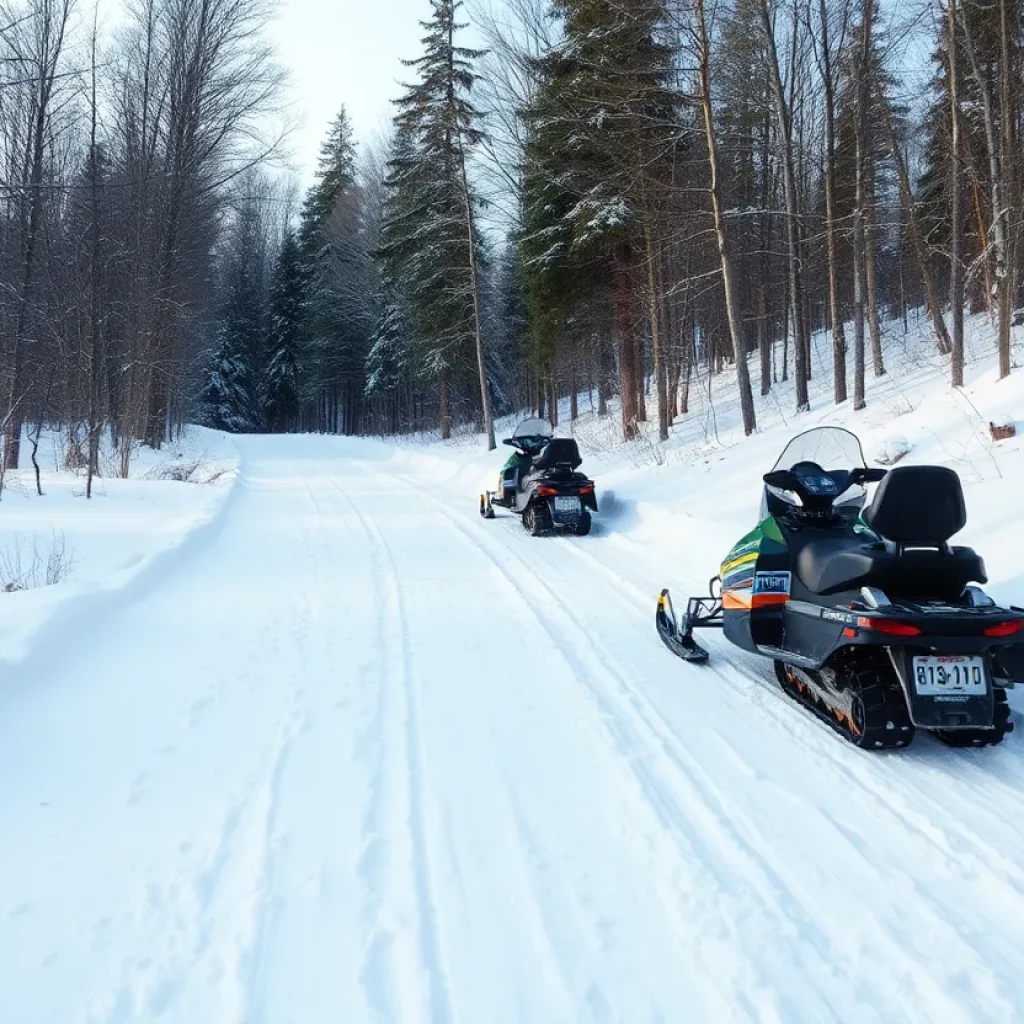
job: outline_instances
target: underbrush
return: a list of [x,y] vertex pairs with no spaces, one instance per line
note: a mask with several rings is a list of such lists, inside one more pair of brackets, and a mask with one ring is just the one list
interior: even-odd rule
[[33,535],[30,542],[19,536],[5,548],[0,551],[0,590],[7,593],[29,590],[63,583],[72,575],[75,563],[74,552],[68,548],[64,534],[54,530],[48,543],[42,540],[39,535]]

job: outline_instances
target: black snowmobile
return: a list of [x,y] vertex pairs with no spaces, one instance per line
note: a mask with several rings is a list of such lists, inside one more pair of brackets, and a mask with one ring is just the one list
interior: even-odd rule
[[[711,584],[711,597],[690,598],[683,622],[677,622],[668,590],[661,591],[656,617],[658,633],[671,651],[689,662],[707,662],[709,654],[693,637],[695,629],[722,628],[726,639],[742,649],[771,659],[784,692],[859,747],[875,749],[907,746],[921,728],[953,747],[995,745],[1013,729],[1005,690],[1024,678],[1024,609],[1000,607],[976,585],[987,582],[983,561],[973,550],[948,544],[966,523],[965,497],[955,471],[926,465],[869,470],[858,439],[846,430],[825,426],[798,436],[787,446],[772,472],[765,475],[760,524],[731,550]],[[870,505],[865,485],[879,483]]]
[[577,443],[574,439],[554,438],[552,428],[542,418],[524,420],[504,443],[517,451],[502,470],[497,491],[483,493],[480,498],[480,513],[486,520],[495,518],[494,506],[505,508],[521,516],[524,527],[533,536],[552,534],[558,528],[581,536],[589,534],[592,523],[591,513],[598,510],[594,482],[577,470],[582,462]]

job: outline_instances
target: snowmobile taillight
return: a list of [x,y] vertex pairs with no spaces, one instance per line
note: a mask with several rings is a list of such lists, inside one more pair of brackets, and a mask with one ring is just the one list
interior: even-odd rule
[[594,491],[594,485],[587,485],[580,487],[579,492],[581,494],[592,494]]
[[1015,635],[1021,631],[1024,626],[1024,620],[1018,619],[1016,620],[1009,620],[989,627],[984,630],[984,635],[991,637],[1003,637]]
[[547,486],[539,486],[536,493],[540,496],[556,496],[559,491],[555,488]]
[[923,635],[923,630],[916,626],[895,620],[879,618],[858,617],[857,624],[859,628],[880,632],[888,635],[909,637]]

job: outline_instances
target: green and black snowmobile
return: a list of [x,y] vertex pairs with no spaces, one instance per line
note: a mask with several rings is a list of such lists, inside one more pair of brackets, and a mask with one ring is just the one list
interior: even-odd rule
[[[710,655],[694,639],[694,630],[719,628],[736,647],[772,659],[782,690],[854,744],[871,749],[907,746],[921,728],[953,747],[998,744],[1013,727],[1005,690],[1024,678],[1024,609],[1000,607],[977,586],[988,582],[983,561],[973,550],[948,544],[967,522],[964,498],[958,474],[944,467],[910,466],[887,470],[867,468],[859,440],[846,430],[825,426],[798,436],[787,446],[772,472],[766,473],[759,525],[731,550],[712,582],[710,597],[690,598],[683,622],[677,622],[668,589],[661,592],[656,615],[658,634],[672,652],[690,662],[706,662]],[[868,505],[866,486],[880,484]]]
[[582,460],[576,441],[570,438],[555,438],[551,427],[544,419],[530,418],[520,423],[511,437],[502,442],[515,450],[505,465],[498,480],[498,489],[480,494],[480,515],[486,519],[495,519],[495,507],[505,508],[521,516],[524,528],[532,535],[549,535],[560,529],[582,537],[590,532],[593,512],[598,510],[595,483],[578,470]]

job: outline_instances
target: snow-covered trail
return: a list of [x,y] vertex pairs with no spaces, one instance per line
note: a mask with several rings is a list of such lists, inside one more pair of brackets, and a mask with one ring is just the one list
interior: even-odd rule
[[763,667],[715,646],[715,666],[701,672],[674,661],[658,644],[652,625],[654,588],[676,575],[607,530],[586,539],[531,540],[511,518],[483,524],[465,496],[423,486],[430,473],[372,443],[302,437],[246,439],[240,490],[217,533],[125,612],[55,641],[38,673],[0,695],[0,1017],[25,1024],[150,1022],[524,1022],[1019,1020],[1024,1016],[1024,753],[1017,732],[997,751],[955,753],[926,741],[905,754],[877,757],[848,748],[772,690]]

